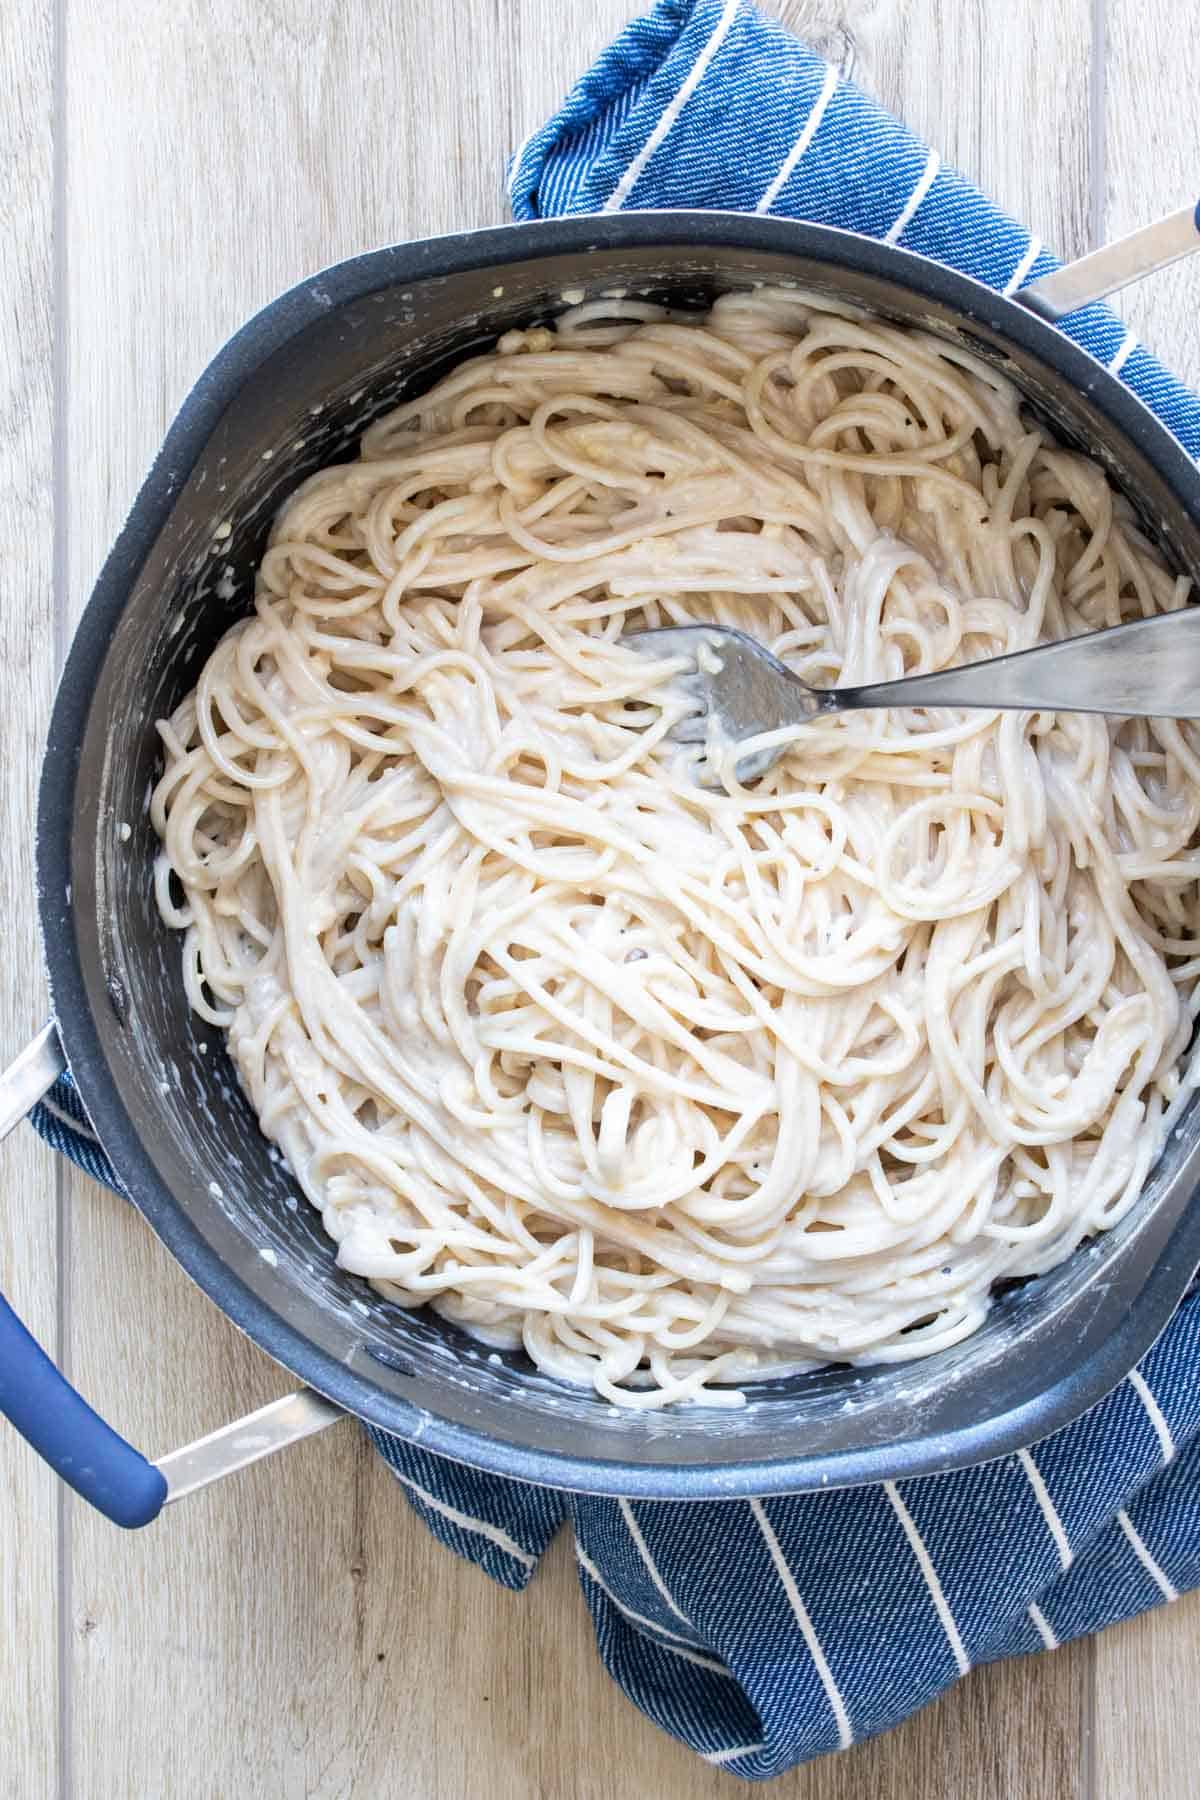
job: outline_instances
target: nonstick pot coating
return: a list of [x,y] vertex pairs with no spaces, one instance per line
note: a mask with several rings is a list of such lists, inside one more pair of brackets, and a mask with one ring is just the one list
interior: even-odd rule
[[1170,1143],[1145,1199],[1119,1227],[1049,1274],[1000,1294],[986,1323],[968,1342],[918,1362],[866,1370],[835,1369],[754,1386],[744,1409],[632,1413],[537,1374],[523,1355],[490,1352],[432,1315],[398,1309],[334,1266],[334,1246],[257,1126],[217,1034],[188,1011],[180,977],[181,938],[163,928],[154,905],[147,800],[160,765],[155,723],[186,693],[218,637],[251,603],[253,572],[278,503],[315,468],[351,456],[365,424],[510,327],[552,317],[566,290],[621,291],[693,308],[755,282],[790,281],[961,341],[1015,378],[1063,437],[1100,455],[1177,565],[1200,569],[1198,474],[1182,450],[1126,390],[1052,328],[964,278],[913,256],[835,231],[722,214],[669,214],[510,228],[377,252],[305,282],[244,327],[190,395],[104,572],[72,650],[56,707],[42,785],[39,833],[40,900],[48,970],[65,1046],[94,1123],[135,1203],[209,1295],[263,1347],[312,1385],[380,1426],[472,1463],[539,1482],[667,1498],[778,1491],[927,1472],[996,1455],[1041,1436],[1101,1397],[1131,1367],[1165,1323],[1200,1255],[1200,1212],[1189,1203],[1200,1159],[1200,1121],[1193,1107]]

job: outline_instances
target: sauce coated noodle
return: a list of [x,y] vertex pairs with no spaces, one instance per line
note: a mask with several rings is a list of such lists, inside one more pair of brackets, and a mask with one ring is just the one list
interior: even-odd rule
[[785,1368],[918,1357],[966,1337],[984,1318],[995,1281],[1046,1270],[1133,1205],[1178,1102],[1200,971],[1200,739],[1190,724],[923,710],[814,721],[758,785],[705,789],[686,750],[663,740],[682,707],[665,668],[619,645],[623,630],[710,619],[748,629],[815,684],[871,682],[975,659],[1185,604],[1186,596],[1097,466],[1031,428],[1006,382],[957,347],[783,291],[761,289],[684,320],[633,302],[575,306],[551,328],[515,332],[367,430],[359,460],[314,474],[280,511],[258,576],[253,615],[227,633],[163,733],[167,765],[153,800],[161,911],[181,931],[188,1000],[227,1036],[246,1094],[353,1272],[622,1405],[737,1404],[737,1382]]

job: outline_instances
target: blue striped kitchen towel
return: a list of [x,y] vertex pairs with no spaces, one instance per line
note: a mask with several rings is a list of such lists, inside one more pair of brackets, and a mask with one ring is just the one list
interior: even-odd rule
[[[509,1587],[523,1587],[558,1526],[571,1519],[581,1582],[605,1667],[642,1712],[708,1760],[744,1778],[770,1779],[802,1761],[887,1730],[941,1693],[976,1664],[1054,1646],[1175,1598],[1200,1583],[1200,1296],[1191,1297],[1136,1373],[1086,1417],[1025,1453],[944,1477],[766,1501],[667,1504],[580,1498],[487,1477],[376,1433],[374,1440],[421,1516],[441,1540]],[[916,249],[1008,291],[1054,264],[1049,253],[814,53],[742,0],[661,0],[651,15],[631,25],[512,160],[510,193],[517,218],[628,207],[704,206],[776,212],[860,230]],[[1156,410],[1193,454],[1200,454],[1200,404],[1101,306],[1079,314],[1066,327]],[[44,1137],[112,1185],[116,1182],[67,1078],[33,1117]]]

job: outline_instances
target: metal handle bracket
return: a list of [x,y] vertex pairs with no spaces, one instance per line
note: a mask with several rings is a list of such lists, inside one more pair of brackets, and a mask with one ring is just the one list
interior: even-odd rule
[[1053,323],[1102,298],[1200,249],[1200,201],[1138,230],[1044,276],[1017,291],[1012,297],[1028,310]]
[[[336,1422],[345,1412],[310,1389],[303,1389],[152,1463],[110,1427],[85,1402],[0,1296],[0,1410],[29,1443],[80,1495],[115,1523],[130,1529],[151,1523],[162,1507]],[[66,1063],[56,1026],[51,1021],[0,1076],[0,1139],[7,1135],[63,1073]]]
[[343,1410],[310,1388],[303,1388],[156,1460],[154,1466],[167,1482],[166,1505],[172,1503],[262,1459],[322,1431],[347,1416]]

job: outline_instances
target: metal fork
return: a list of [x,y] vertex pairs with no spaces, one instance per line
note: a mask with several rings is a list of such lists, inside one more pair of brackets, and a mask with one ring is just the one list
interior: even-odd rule
[[[669,734],[678,741],[704,743],[712,727],[718,739],[732,744],[837,712],[892,707],[954,707],[1002,710],[1101,712],[1114,715],[1183,718],[1200,717],[1200,604],[1158,616],[1038,646],[1028,650],[932,673],[861,686],[815,689],[791,671],[762,644],[742,630],[710,624],[685,625],[627,634],[619,641],[654,659],[678,664],[669,688],[684,693],[694,703]],[[788,746],[777,743],[737,759],[737,777],[745,782],[763,775]]]

